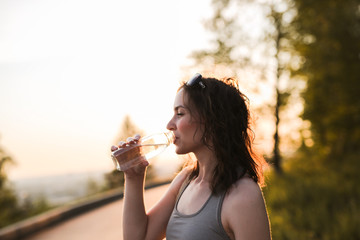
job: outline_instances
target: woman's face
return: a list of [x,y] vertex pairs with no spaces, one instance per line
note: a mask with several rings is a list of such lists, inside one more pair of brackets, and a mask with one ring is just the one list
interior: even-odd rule
[[197,121],[198,117],[195,111],[191,108],[191,114],[185,91],[182,88],[177,94],[175,98],[174,105],[174,114],[172,118],[167,125],[167,129],[173,131],[175,135],[175,139],[174,144],[176,147],[176,154],[185,154],[191,152],[195,152],[199,149],[204,146],[201,140],[203,133],[203,129],[201,124]]

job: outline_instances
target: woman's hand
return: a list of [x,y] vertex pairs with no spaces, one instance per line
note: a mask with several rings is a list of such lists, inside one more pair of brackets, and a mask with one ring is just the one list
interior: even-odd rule
[[[141,156],[140,158],[140,162],[134,166],[124,171],[123,171],[126,177],[129,178],[143,177],[145,173],[146,169],[146,168],[149,164],[145,157]],[[119,149],[124,149],[124,150],[140,143],[141,136],[137,133],[134,137],[130,137],[125,141],[127,142],[122,141],[118,143],[118,146],[112,146],[111,149],[112,152],[115,151]]]

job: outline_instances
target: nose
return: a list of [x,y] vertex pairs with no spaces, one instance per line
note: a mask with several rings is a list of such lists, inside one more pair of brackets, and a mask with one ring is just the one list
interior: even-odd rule
[[171,121],[168,122],[166,129],[167,127],[167,129],[172,131],[176,129],[176,126],[173,120],[173,118],[169,120]]

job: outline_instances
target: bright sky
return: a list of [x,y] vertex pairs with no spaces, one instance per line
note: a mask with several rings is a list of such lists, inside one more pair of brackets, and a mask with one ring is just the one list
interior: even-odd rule
[[[143,0],[122,1],[114,0],[65,0],[61,1],[49,0],[0,0],[0,146],[13,157],[17,164],[11,168],[8,173],[11,179],[81,172],[110,171],[114,169],[110,154],[110,148],[119,132],[124,115],[130,115],[135,124],[149,134],[165,130],[166,125],[172,114],[173,100],[180,81],[186,76],[194,73],[184,72],[184,66],[192,65],[188,56],[192,51],[207,48],[210,37],[201,22],[212,15],[211,0],[184,0],[178,1],[156,0],[151,1]],[[256,34],[261,33],[258,9],[254,9],[246,14],[241,14],[246,32]],[[262,148],[271,149],[273,122],[262,120],[259,129]],[[253,97],[245,90],[251,101],[255,105],[261,106],[264,96],[271,97],[271,89],[253,81],[247,81],[262,92],[262,97]],[[286,124],[287,129],[295,129]],[[174,165],[171,161],[165,163]]]
[[122,119],[126,114],[130,114],[136,125],[148,133],[163,131],[171,115],[174,95],[180,81],[184,75],[180,68],[190,63],[187,57],[194,49],[203,49],[209,40],[201,21],[211,15],[210,0],[185,0],[177,1],[155,0],[151,1],[143,0],[124,1],[112,0],[66,0],[62,1],[48,0],[0,0],[0,145],[13,157],[17,164],[10,169],[9,174],[12,179],[27,177],[100,170],[113,170],[113,165],[109,156],[109,149],[118,133]]

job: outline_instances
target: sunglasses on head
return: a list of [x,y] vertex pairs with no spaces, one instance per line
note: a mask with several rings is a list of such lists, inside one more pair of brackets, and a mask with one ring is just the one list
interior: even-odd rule
[[205,88],[205,86],[203,82],[201,81],[202,77],[202,75],[198,73],[197,73],[188,81],[187,81],[186,85],[190,87],[195,85],[198,84],[203,88]]

